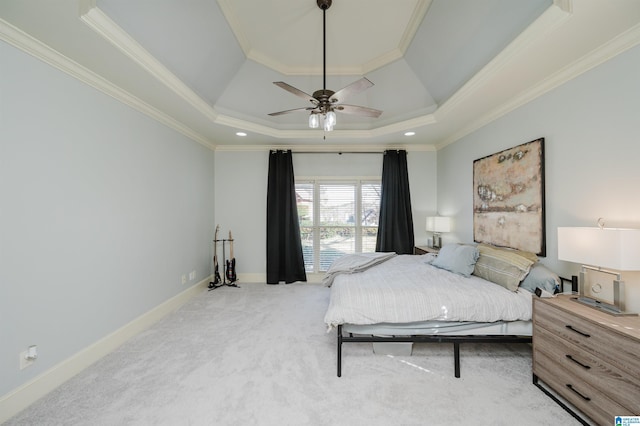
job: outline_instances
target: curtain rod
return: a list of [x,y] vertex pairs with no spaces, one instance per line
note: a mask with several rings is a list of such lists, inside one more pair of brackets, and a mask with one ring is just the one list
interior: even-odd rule
[[323,151],[292,151],[293,154],[336,154],[340,155],[345,154],[384,154],[384,152],[382,151]]
[[[291,150],[292,154],[336,154],[340,155],[345,154],[375,154],[382,155],[386,152],[382,151],[295,151]],[[273,149],[269,151],[288,151],[286,150],[279,149],[277,150]]]

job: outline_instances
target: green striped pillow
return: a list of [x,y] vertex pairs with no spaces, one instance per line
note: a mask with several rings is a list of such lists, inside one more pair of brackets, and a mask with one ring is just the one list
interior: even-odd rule
[[516,250],[499,248],[483,244],[478,244],[479,256],[472,274],[502,286],[512,291],[516,291],[520,283],[528,273],[532,265],[537,261],[537,257],[533,254]]

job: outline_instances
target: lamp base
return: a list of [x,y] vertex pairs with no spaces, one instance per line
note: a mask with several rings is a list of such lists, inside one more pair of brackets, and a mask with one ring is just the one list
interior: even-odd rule
[[439,234],[435,233],[434,232],[433,239],[433,246],[431,247],[439,249],[441,248],[441,238]]
[[[624,283],[621,279],[620,273],[599,268],[595,268],[587,265],[582,265],[579,275],[579,292],[576,301],[585,305],[601,311],[610,315],[617,316],[637,316],[638,314],[625,311],[624,294]],[[598,295],[591,294],[587,295],[585,290],[587,285],[586,275],[588,271],[594,271],[599,273],[615,275],[615,277],[612,281],[613,300],[604,301],[597,299]],[[600,283],[590,287],[595,293],[599,293],[601,288]],[[595,287],[599,287],[596,292]],[[590,295],[596,297],[589,297]]]
[[638,313],[626,312],[622,311],[615,306],[587,297],[574,297],[570,299],[582,304],[591,308],[596,309],[607,314],[614,316],[638,316]]

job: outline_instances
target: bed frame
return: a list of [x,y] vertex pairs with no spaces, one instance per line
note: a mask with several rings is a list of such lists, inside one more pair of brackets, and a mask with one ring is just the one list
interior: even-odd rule
[[354,335],[353,333],[343,334],[342,325],[338,325],[337,330],[337,376],[341,378],[342,368],[342,343],[368,343],[389,342],[398,343],[402,342],[421,343],[429,342],[446,343],[453,343],[454,347],[454,374],[456,378],[460,378],[460,343],[532,343],[532,336],[481,335],[457,336],[435,335],[424,335],[396,336],[382,337],[370,335]]
[[[376,343],[380,342],[397,343],[428,343],[432,342],[441,343],[453,343],[454,347],[454,376],[460,379],[460,343],[532,343],[532,336],[502,335],[471,335],[463,336],[453,335],[449,336],[445,335],[421,335],[395,336],[383,337],[371,335],[355,335],[351,333],[344,334],[343,329],[343,325],[337,325],[337,376],[341,378],[342,372],[342,343]],[[571,282],[572,291],[577,291],[577,277],[574,276],[570,279],[561,277],[561,285],[564,286],[564,282]]]

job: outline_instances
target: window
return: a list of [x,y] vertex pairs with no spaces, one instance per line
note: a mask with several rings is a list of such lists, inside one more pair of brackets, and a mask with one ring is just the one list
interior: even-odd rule
[[297,205],[306,272],[325,272],[335,259],[345,254],[375,251],[380,203],[381,185],[379,181],[361,180],[338,181],[324,180],[305,180],[296,182]]

